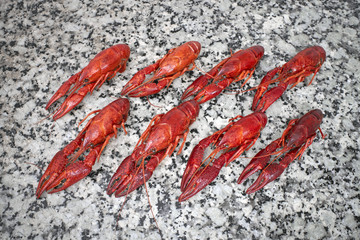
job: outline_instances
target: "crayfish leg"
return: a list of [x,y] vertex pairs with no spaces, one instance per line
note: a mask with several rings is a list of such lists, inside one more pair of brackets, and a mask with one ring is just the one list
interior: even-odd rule
[[99,78],[96,82],[96,83],[91,90],[90,93],[91,93],[95,90],[96,86],[98,90],[102,85],[103,85],[106,80],[109,80],[115,77],[117,72],[125,66],[126,69],[126,67],[125,63],[123,67],[123,65],[121,65],[116,69],[114,71],[110,71],[100,77]]
[[288,124],[287,128],[284,131],[281,138],[281,145],[284,146],[285,146],[285,139],[288,133],[296,123],[299,119],[292,119]]
[[244,81],[241,86],[242,88],[245,85],[252,76],[255,70],[255,67],[253,70],[243,71],[243,73],[237,78],[236,78],[234,82],[240,81],[241,80],[247,76],[248,74],[248,76]]

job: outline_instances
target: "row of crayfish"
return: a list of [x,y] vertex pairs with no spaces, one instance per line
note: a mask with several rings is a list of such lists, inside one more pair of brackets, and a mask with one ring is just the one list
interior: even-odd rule
[[[232,83],[245,79],[242,86],[250,79],[258,63],[264,54],[264,47],[254,46],[247,49],[238,51],[222,61],[209,71],[195,80],[185,91],[181,101],[193,96],[193,99],[184,102],[164,114],[157,115],[152,119],[130,155],[124,159],[111,179],[107,189],[109,195],[114,193],[116,197],[124,196],[144,184],[151,176],[155,169],[165,157],[173,153],[179,142],[183,139],[178,154],[182,151],[190,127],[199,114],[201,104],[217,96]],[[243,152],[249,149],[255,144],[267,122],[266,110],[282,95],[289,85],[295,86],[313,73],[312,81],[327,57],[324,50],[321,46],[313,46],[301,51],[287,63],[268,72],[257,87],[252,106],[253,113],[246,116],[238,116],[230,120],[228,125],[201,141],[192,151],[182,179],[180,201],[189,199],[215,179],[222,167],[237,159]],[[54,193],[65,189],[88,175],[92,167],[111,138],[117,135],[117,128],[124,127],[130,107],[129,100],[120,98],[101,110],[90,112],[97,113],[73,141],[55,155],[39,182],[36,194],[38,198],[46,191]],[[246,193],[255,192],[278,177],[293,160],[301,157],[305,150],[312,144],[323,118],[322,112],[317,109],[309,112],[300,118],[291,120],[282,137],[272,142],[255,156],[240,176],[238,184],[257,171],[262,170],[260,176]],[[123,43],[104,50],[94,57],[86,67],[63,84],[50,100],[46,108],[67,94],[67,98],[53,116],[54,121],[63,116],[81,102],[85,95],[102,85],[105,81],[114,77],[116,73],[125,71],[127,61],[130,55],[130,48]],[[194,40],[171,50],[162,58],[151,65],[137,72],[123,88],[120,94],[130,97],[141,97],[157,93],[171,84],[173,80],[186,72],[194,69],[196,61],[202,46]],[[215,149],[204,159],[205,151],[211,144]],[[278,164],[274,162],[280,155],[284,155]],[[268,89],[272,83],[278,83],[274,88]],[[279,155],[270,162],[271,155]],[[89,152],[83,159],[79,160],[85,152]],[[151,78],[146,76],[152,74]]]

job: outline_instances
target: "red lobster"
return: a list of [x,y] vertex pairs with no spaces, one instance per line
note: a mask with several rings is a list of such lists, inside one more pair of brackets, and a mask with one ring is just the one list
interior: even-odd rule
[[[267,108],[281,96],[287,88],[288,86],[292,84],[291,88],[292,88],[305,79],[308,75],[314,74],[309,84],[311,84],[316,74],[319,70],[324,62],[326,58],[326,52],[322,47],[318,46],[313,46],[303,50],[296,55],[288,62],[281,67],[278,67],[270,71],[265,75],[257,89],[252,105],[252,111],[258,111],[265,112]],[[269,85],[275,82],[279,82],[278,86],[273,88],[269,90],[265,93]],[[272,78],[278,73],[278,77],[274,79]]]
[[[249,163],[240,176],[237,182],[240,184],[247,178],[256,172],[262,170],[260,175],[253,185],[250,186],[246,192],[248,195],[262,188],[267,184],[278,178],[289,164],[297,158],[300,159],[304,152],[312,143],[316,135],[317,128],[324,139],[325,137],[320,128],[323,117],[323,114],[318,108],[309,112],[299,119],[292,119],[289,123],[281,138],[278,139],[269,144],[266,148],[260,151]],[[280,161],[279,163],[273,163],[274,160],[285,153],[284,157]],[[268,164],[272,154],[279,153],[279,155],[272,161]],[[282,150],[275,152],[278,148],[282,148]]]
[[[185,43],[179,47],[171,49],[163,58],[157,61],[153,64],[137,72],[127,84],[123,88],[120,95],[127,95],[130,97],[141,97],[151,95],[159,92],[166,86],[170,86],[173,80],[178,77],[182,75],[187,71],[193,70],[195,66],[194,62],[197,58],[201,50],[201,46],[199,42],[194,41],[190,41]],[[154,71],[154,75],[149,79],[145,81],[146,75],[150,74]]]
[[[224,164],[228,165],[231,162],[237,158],[245,151],[252,147],[258,138],[262,129],[266,126],[267,120],[267,116],[263,113],[252,113],[235,122],[231,122],[224,128],[216,132],[212,135],[202,140],[193,150],[191,154],[181,182],[181,189],[182,193],[179,198],[180,202],[187,200],[204,188],[216,178]],[[205,150],[212,142],[216,147],[208,157],[203,161],[202,161]],[[218,158],[214,159],[220,151],[225,151]],[[210,162],[206,164],[205,163],[210,157]]]
[[[47,109],[60,98],[67,94],[68,96],[57,111],[56,111],[52,119],[56,120],[62,117],[80,103],[89,92],[92,93],[97,86],[98,90],[106,80],[114,77],[116,73],[125,71],[126,67],[126,63],[130,55],[130,48],[125,44],[118,44],[104,50],[99,53],[91,60],[87,66],[64,82],[62,85],[47,103],[46,108]],[[73,88],[69,88],[73,85]]]
[[[115,192],[115,197],[120,197],[126,195],[136,189],[147,181],[151,176],[155,169],[166,156],[172,154],[181,138],[184,139],[182,144],[178,152],[179,155],[184,145],[189,130],[189,126],[195,121],[199,111],[199,105],[196,101],[192,100],[183,103],[167,112],[166,114],[161,114],[154,117],[145,131],[141,136],[132,154],[124,159],[111,179],[106,192],[110,195]],[[144,163],[146,159],[148,163]]]
[[[242,85],[243,87],[251,77],[255,70],[257,64],[264,54],[264,48],[261,46],[254,46],[247,49],[238,51],[229,57],[225,59],[218,64],[206,74],[201,76],[194,81],[185,91],[182,96],[182,100],[187,98],[196,94],[195,98],[200,104],[205,102],[217,96],[227,87],[233,82],[237,82],[247,77],[247,78]],[[210,82],[211,78],[213,80]]]
[[[96,116],[91,119],[75,139],[63,149],[56,154],[50,163],[44,174],[41,178],[38,185],[36,193],[38,199],[44,191],[51,191],[48,193],[53,193],[61,191],[67,188],[87,176],[91,171],[92,167],[100,156],[103,150],[113,136],[117,137],[117,128],[121,126],[123,127],[125,132],[124,122],[126,122],[130,106],[128,99],[121,98],[111,103],[101,110],[99,110],[89,113],[85,119],[80,122],[80,124],[91,114],[99,112]],[[81,154],[90,149],[90,151],[83,161],[76,161]],[[72,155],[70,159],[67,157]]]

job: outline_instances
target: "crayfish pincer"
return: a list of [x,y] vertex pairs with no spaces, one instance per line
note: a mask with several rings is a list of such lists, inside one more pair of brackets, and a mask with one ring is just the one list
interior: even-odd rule
[[[57,153],[53,158],[39,182],[36,193],[38,199],[44,191],[51,191],[48,193],[53,193],[61,191],[67,188],[87,176],[91,172],[92,167],[100,156],[105,147],[113,136],[117,137],[117,128],[123,127],[126,134],[124,123],[126,122],[130,106],[129,100],[121,98],[114,101],[101,110],[97,110],[90,113],[88,115],[99,112],[98,114],[90,120],[84,128],[73,141]],[[82,162],[78,160],[79,156],[89,149],[89,153]],[[79,123],[81,124],[87,117]]]
[[48,109],[52,104],[65,95],[69,95],[67,97],[58,110],[53,114],[53,120],[56,120],[62,117],[78,105],[89,92],[92,93],[96,87],[99,89],[106,80],[109,80],[115,76],[117,72],[121,73],[125,71],[127,61],[130,55],[130,49],[128,45],[124,44],[117,44],[98,53],[89,63],[89,64],[80,71],[71,77],[65,82],[62,85],[52,97],[47,104],[45,108]]
[[[266,148],[260,151],[250,162],[240,175],[238,182],[240,184],[247,178],[256,172],[262,170],[260,175],[253,185],[249,187],[246,193],[250,194],[262,188],[267,184],[278,178],[289,164],[297,158],[301,158],[306,149],[311,145],[316,135],[318,129],[324,139],[325,137],[320,128],[323,117],[323,113],[318,108],[309,112],[299,119],[292,119],[289,123],[281,138],[278,139],[269,144]],[[283,158],[277,164],[272,162],[279,157],[284,154]],[[279,155],[272,161],[268,164],[271,157],[274,153]],[[281,151],[275,151],[281,147]]]
[[[252,110],[258,112],[265,112],[267,108],[279,98],[280,98],[289,85],[293,85],[290,87],[292,88],[305,79],[308,75],[314,74],[309,84],[310,85],[315,77],[315,76],[320,69],[326,58],[326,53],[324,49],[320,46],[313,46],[305,49],[301,51],[297,54],[289,61],[282,66],[283,67],[278,67],[271,70],[266,74],[257,88],[257,91],[253,100],[252,106]],[[277,82],[279,85],[269,90],[267,90],[270,84]],[[278,76],[274,78],[277,74]]]
[[[225,127],[199,142],[198,146],[195,146],[190,156],[184,173],[182,178],[181,187],[182,194],[180,196],[178,200],[181,202],[189,199],[213,181],[218,175],[223,166],[228,164],[240,156],[245,151],[251,148],[257,140],[262,130],[267,125],[267,116],[263,113],[253,113],[244,117],[240,116],[232,119],[241,118],[240,120],[231,122]],[[205,151],[211,144],[212,144],[216,147],[204,161],[203,158]],[[217,159],[216,156],[219,152],[223,152]],[[207,159],[210,162],[206,163]]]
[[151,121],[149,125],[140,138],[132,154],[124,159],[111,179],[106,192],[110,195],[115,192],[115,197],[119,197],[124,196],[133,191],[142,185],[151,177],[154,170],[167,155],[171,155],[173,153],[181,138],[184,138],[178,153],[180,154],[184,145],[190,126],[196,119],[199,113],[199,104],[194,100],[190,100],[179,105],[164,114],[156,115]]
[[242,85],[243,87],[253,74],[258,63],[264,54],[264,47],[257,45],[244,50],[240,50],[236,52],[229,57],[223,60],[207,73],[197,78],[184,92],[181,98],[182,100],[195,95],[194,99],[198,101],[200,105],[201,104],[219,95],[224,89],[228,87],[231,83],[240,81],[243,79],[245,79]]
[[[171,49],[164,57],[157,61],[153,64],[137,72],[122,89],[121,95],[126,95],[130,97],[142,97],[158,93],[167,86],[170,86],[174,79],[182,75],[187,71],[193,70],[195,66],[194,62],[197,58],[200,52],[201,48],[201,44],[196,41],[187,42],[176,48]],[[152,77],[146,80],[146,75],[152,74],[150,73],[155,73]]]

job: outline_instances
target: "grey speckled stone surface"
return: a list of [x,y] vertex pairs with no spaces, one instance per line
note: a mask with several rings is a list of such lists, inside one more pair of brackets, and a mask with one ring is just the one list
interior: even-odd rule
[[[41,1],[0,1],[0,75],[3,82],[0,89],[1,183],[0,219],[1,239],[38,239],[116,239],[210,239],[359,239],[360,206],[359,193],[360,164],[359,159],[359,70],[359,19],[359,1],[312,1],[303,5],[288,1],[238,1],[151,1],[108,1],[98,4],[85,0],[49,2]],[[178,104],[182,91],[201,73],[197,70],[186,73],[160,94],[150,97],[150,102],[163,108],[150,107],[146,99],[131,99],[131,112],[126,124],[128,135],[121,133],[118,139],[112,139],[90,175],[65,191],[54,194],[44,194],[38,201],[34,196],[38,181],[43,171],[30,163],[45,169],[54,154],[71,141],[78,133],[77,124],[90,111],[102,108],[118,97],[122,87],[136,71],[152,63],[168,50],[190,40],[200,41],[203,50],[195,64],[207,71],[229,54],[229,49],[238,50],[260,43],[265,49],[265,54],[247,87],[256,86],[267,71],[286,62],[299,51],[310,45],[320,45],[327,51],[327,59],[311,85],[307,86],[310,78],[284,94],[267,112],[269,122],[255,146],[243,156],[251,157],[273,139],[279,137],[290,119],[296,118],[316,107],[326,113],[321,128],[328,136],[323,140],[318,136],[301,160],[290,165],[279,179],[253,195],[246,195],[245,190],[255,178],[240,185],[235,182],[249,159],[239,158],[221,171],[219,176],[212,184],[190,200],[179,205],[177,198],[180,194],[180,180],[191,150],[200,139],[225,126],[229,119],[239,114],[244,115],[251,113],[250,106],[254,92],[237,95],[224,94],[202,105],[198,121],[193,124],[182,154],[169,157],[162,162],[148,183],[148,192],[162,235],[158,231],[149,209],[149,204],[143,187],[128,196],[117,226],[116,219],[124,200],[108,196],[105,191],[109,180],[121,161],[130,154],[139,137],[155,114],[163,113]],[[55,123],[48,119],[38,122],[50,114],[44,108],[50,97],[64,81],[83,67],[100,51],[117,43],[127,43],[132,50],[127,69],[89,96],[73,111]],[[235,84],[234,89],[238,89],[241,84]]]

